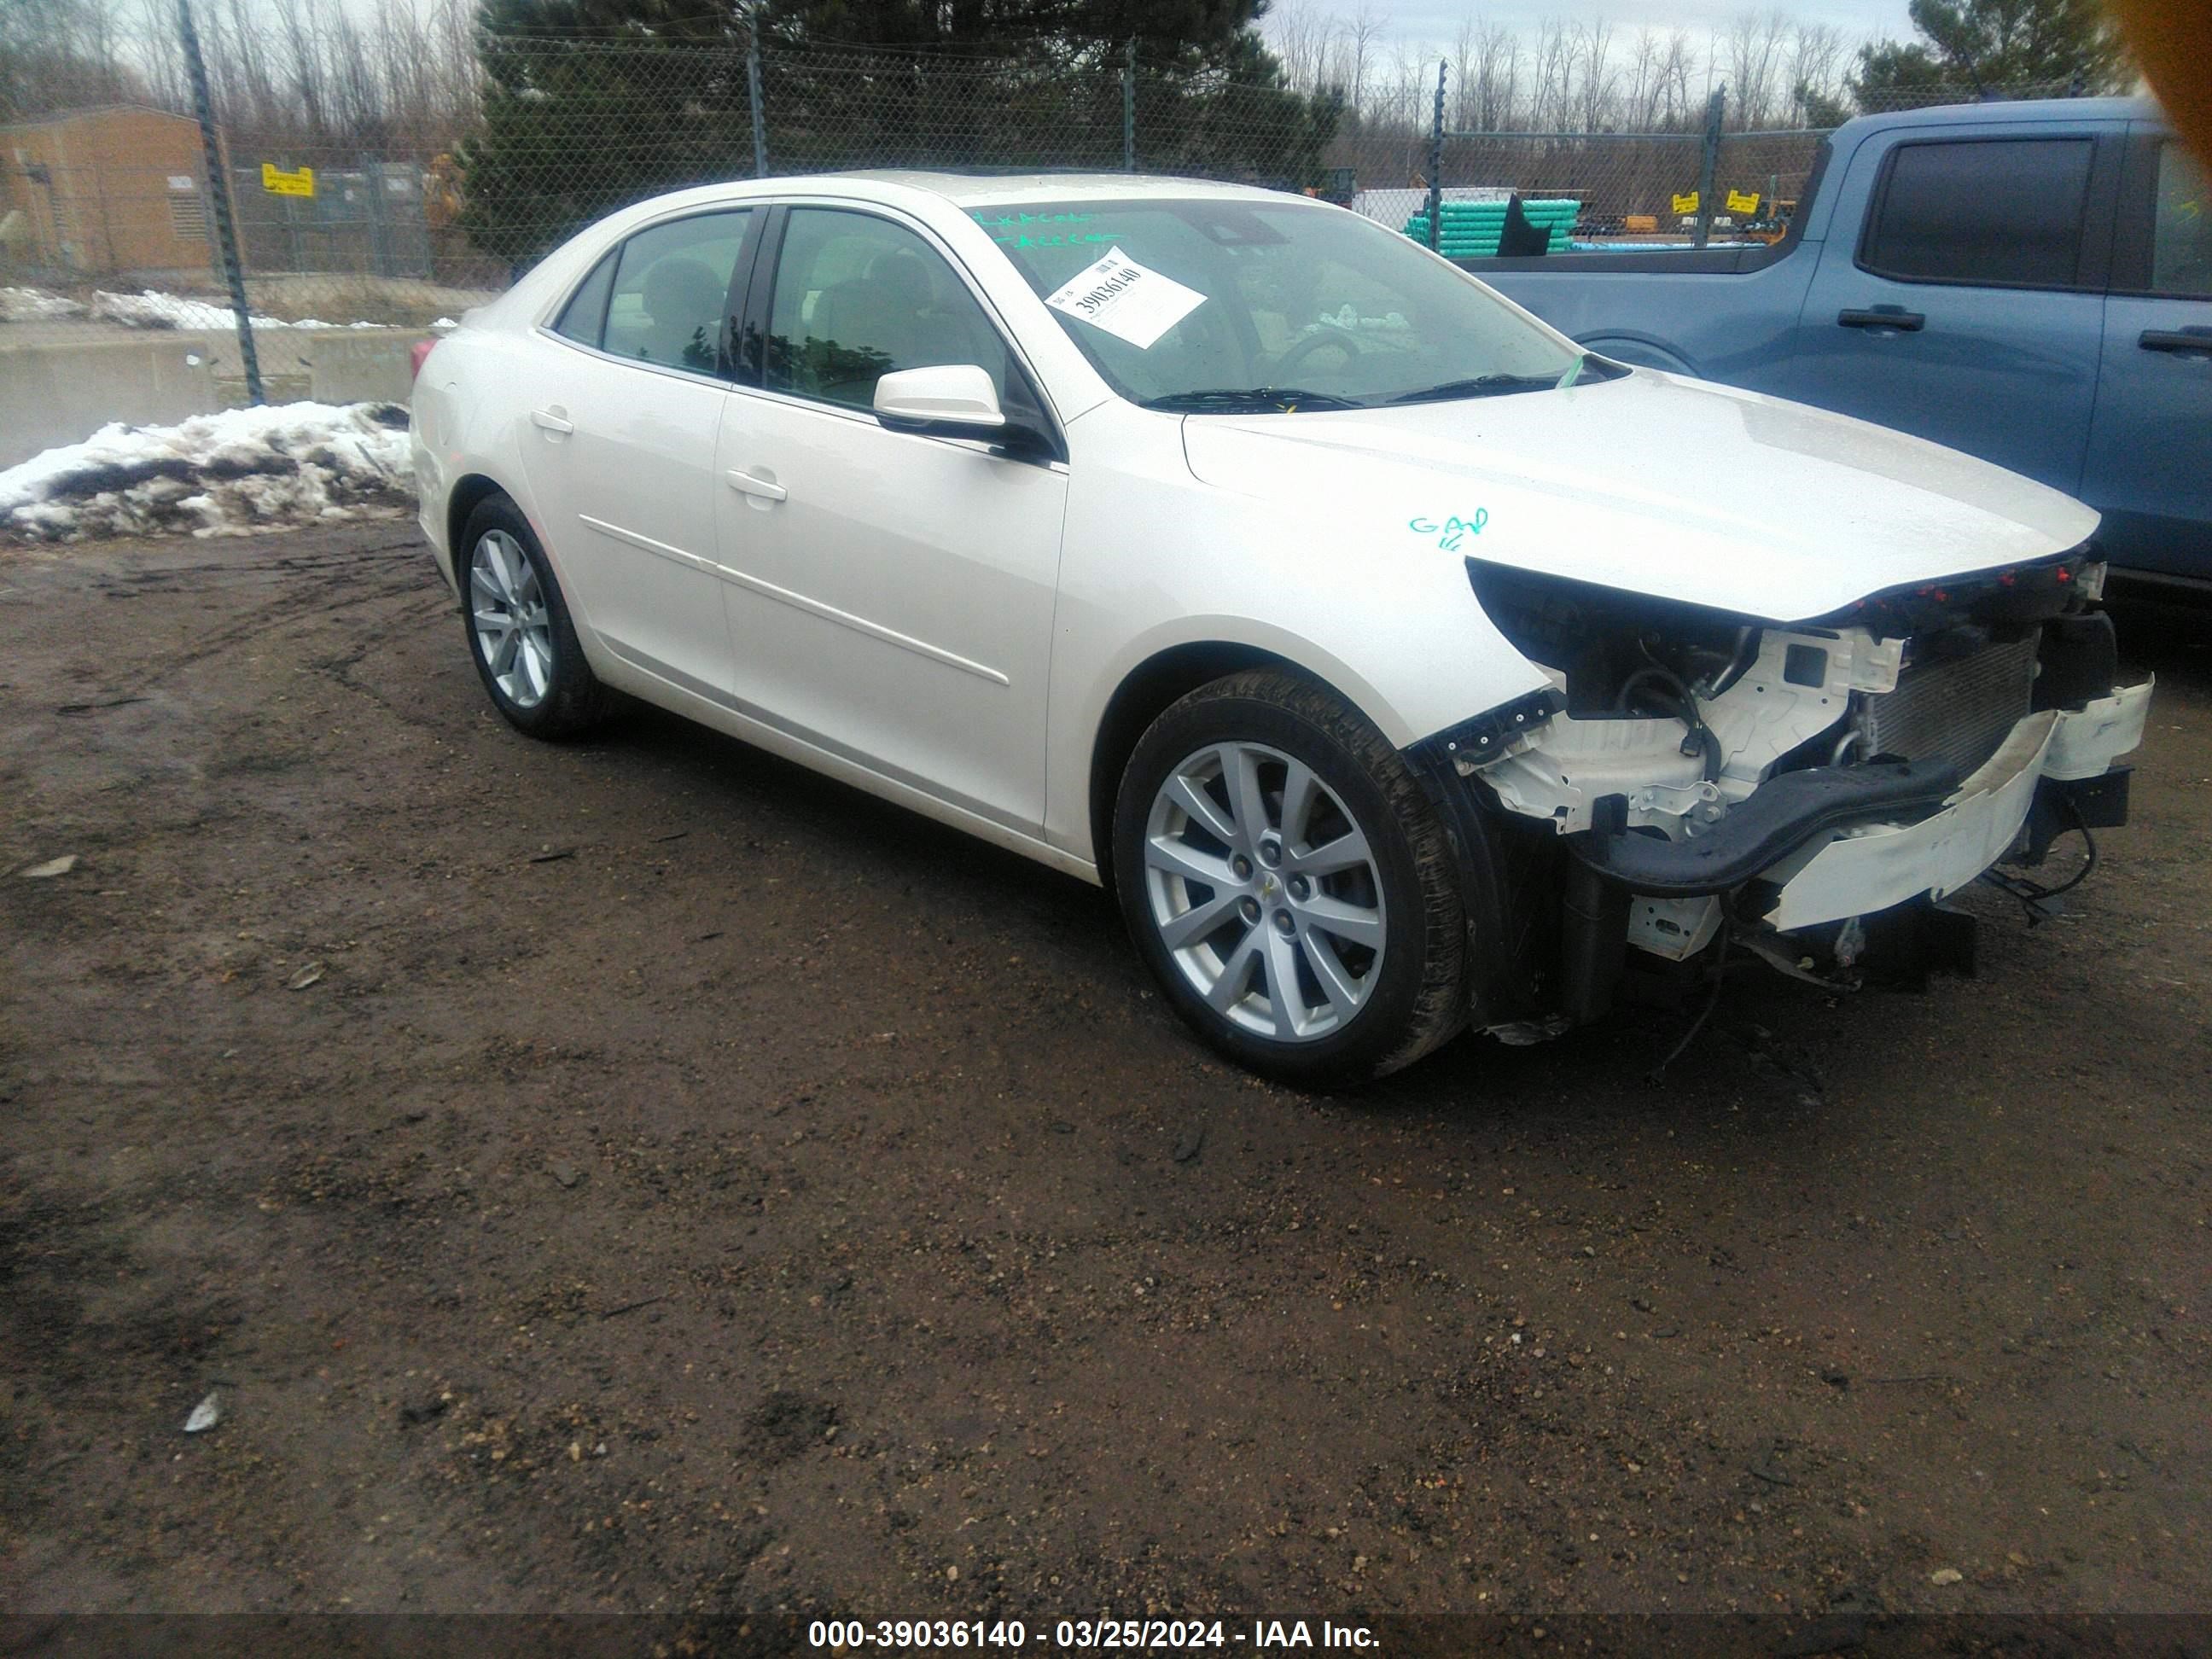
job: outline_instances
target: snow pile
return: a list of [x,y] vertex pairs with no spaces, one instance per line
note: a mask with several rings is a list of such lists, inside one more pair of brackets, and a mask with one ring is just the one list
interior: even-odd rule
[[84,442],[51,449],[0,474],[0,532],[29,541],[76,541],[112,536],[186,532],[198,536],[246,534],[321,521],[396,516],[410,509],[413,495],[408,454],[408,412],[395,403],[333,405],[304,402],[219,412],[160,428],[111,424]]
[[0,287],[0,322],[19,322],[54,319],[82,314],[85,308],[82,304],[61,295],[34,288],[21,287]]
[[[94,316],[131,327],[235,331],[236,312],[226,306],[148,289],[136,295],[121,295],[96,290],[92,309]],[[249,313],[250,324],[256,329],[381,329],[391,325],[365,321],[339,325],[313,319],[289,322],[275,317]]]
[[[119,295],[95,289],[92,310],[94,316],[133,327],[169,329],[234,331],[236,314],[230,307],[148,289],[137,295]],[[280,319],[250,313],[251,325],[258,328],[279,328],[286,325]]]

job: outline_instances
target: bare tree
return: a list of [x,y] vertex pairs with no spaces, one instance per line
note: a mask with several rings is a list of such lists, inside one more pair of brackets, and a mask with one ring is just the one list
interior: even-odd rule
[[87,0],[7,0],[0,5],[0,119],[94,104],[145,99],[144,83],[128,60],[118,16],[109,8]]
[[1659,70],[1654,128],[1659,131],[1678,131],[1690,121],[1692,108],[1693,50],[1687,31],[1677,27],[1668,37]]
[[1847,58],[1844,34],[1832,25],[1799,22],[1793,29],[1790,46],[1787,88],[1790,118],[1796,125],[1809,125],[1808,101],[1815,96],[1833,100],[1841,92],[1842,71]]
[[1474,79],[1478,54],[1479,26],[1471,14],[1462,19],[1448,55],[1451,68],[1450,86],[1453,128],[1462,131],[1470,130],[1477,118],[1478,104]]
[[1783,84],[1786,66],[1786,46],[1792,26],[1788,14],[1778,7],[1763,13],[1745,13],[1730,23],[1723,41],[1735,125],[1746,129],[1771,125],[1786,90]]
[[1383,20],[1374,9],[1372,0],[1360,0],[1355,10],[1340,23],[1340,80],[1346,91],[1349,106],[1356,113],[1364,114],[1370,66],[1386,28]]
[[1575,26],[1571,42],[1571,53],[1579,60],[1578,81],[1575,89],[1574,107],[1582,131],[1603,131],[1613,118],[1613,104],[1620,75],[1612,63],[1613,26],[1601,17]]
[[1504,24],[1493,21],[1482,24],[1478,32],[1475,48],[1476,127],[1486,131],[1504,130],[1512,125],[1516,114],[1522,46],[1518,34]]
[[139,0],[133,25],[133,58],[155,103],[162,107],[183,110],[189,95],[186,76],[180,53],[171,46],[177,27],[173,0]]
[[210,5],[203,36],[210,60],[210,75],[227,125],[265,130],[287,123],[295,102],[281,99],[262,44],[267,33],[252,0],[229,0],[226,11],[218,12]]
[[330,128],[325,111],[325,52],[319,27],[327,19],[314,15],[322,9],[307,0],[296,0],[280,12],[285,60],[284,73],[299,106],[308,135],[319,141],[327,138]]
[[1334,22],[1316,15],[1304,0],[1291,0],[1268,14],[1268,43],[1283,65],[1285,76],[1291,85],[1303,92],[1318,91],[1328,83]]
[[1659,77],[1663,49],[1658,34],[1649,27],[1641,27],[1629,46],[1625,88],[1623,121],[1630,130],[1650,131],[1656,125]]
[[1533,100],[1531,112],[1534,126],[1551,131],[1564,131],[1571,119],[1577,58],[1575,39],[1569,25],[1562,19],[1551,17],[1540,21],[1532,52]]

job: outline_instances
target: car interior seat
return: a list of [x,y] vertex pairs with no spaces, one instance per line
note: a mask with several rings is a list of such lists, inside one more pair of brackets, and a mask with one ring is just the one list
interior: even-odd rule
[[695,257],[678,255],[659,260],[647,271],[640,295],[648,322],[640,339],[640,354],[649,361],[706,372],[713,372],[727,285],[708,264]]
[[980,363],[998,383],[1004,370],[996,348],[979,337],[973,301],[946,269],[915,249],[897,248],[876,255],[861,276],[827,289],[817,303],[808,335],[830,347],[821,360],[819,392],[837,400],[864,404],[872,402],[876,379],[892,370],[957,363]]

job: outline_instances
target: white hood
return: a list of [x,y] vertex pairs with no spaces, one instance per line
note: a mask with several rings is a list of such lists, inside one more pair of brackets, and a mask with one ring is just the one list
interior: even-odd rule
[[1779,622],[1819,617],[1875,592],[2052,556],[2076,547],[2095,531],[2099,514],[2059,492],[1954,451],[1855,419],[1742,391],[1640,368],[1626,377],[1567,389],[1368,410],[1186,418],[1183,443],[1192,471],[1201,481],[1340,525],[1352,519],[1368,545],[1421,547]]

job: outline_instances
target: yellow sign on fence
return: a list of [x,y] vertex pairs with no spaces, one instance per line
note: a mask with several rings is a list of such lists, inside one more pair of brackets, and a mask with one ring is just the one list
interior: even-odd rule
[[1753,214],[1757,211],[1760,198],[1756,192],[1747,193],[1730,189],[1726,195],[1727,210],[1731,213]]
[[1671,197],[1672,211],[1678,216],[1693,214],[1698,211],[1699,204],[1699,194],[1693,191],[1687,194],[1677,194]]
[[262,179],[264,191],[276,195],[312,198],[315,195],[314,172],[310,167],[289,172],[276,167],[274,164],[264,162],[262,167]]

